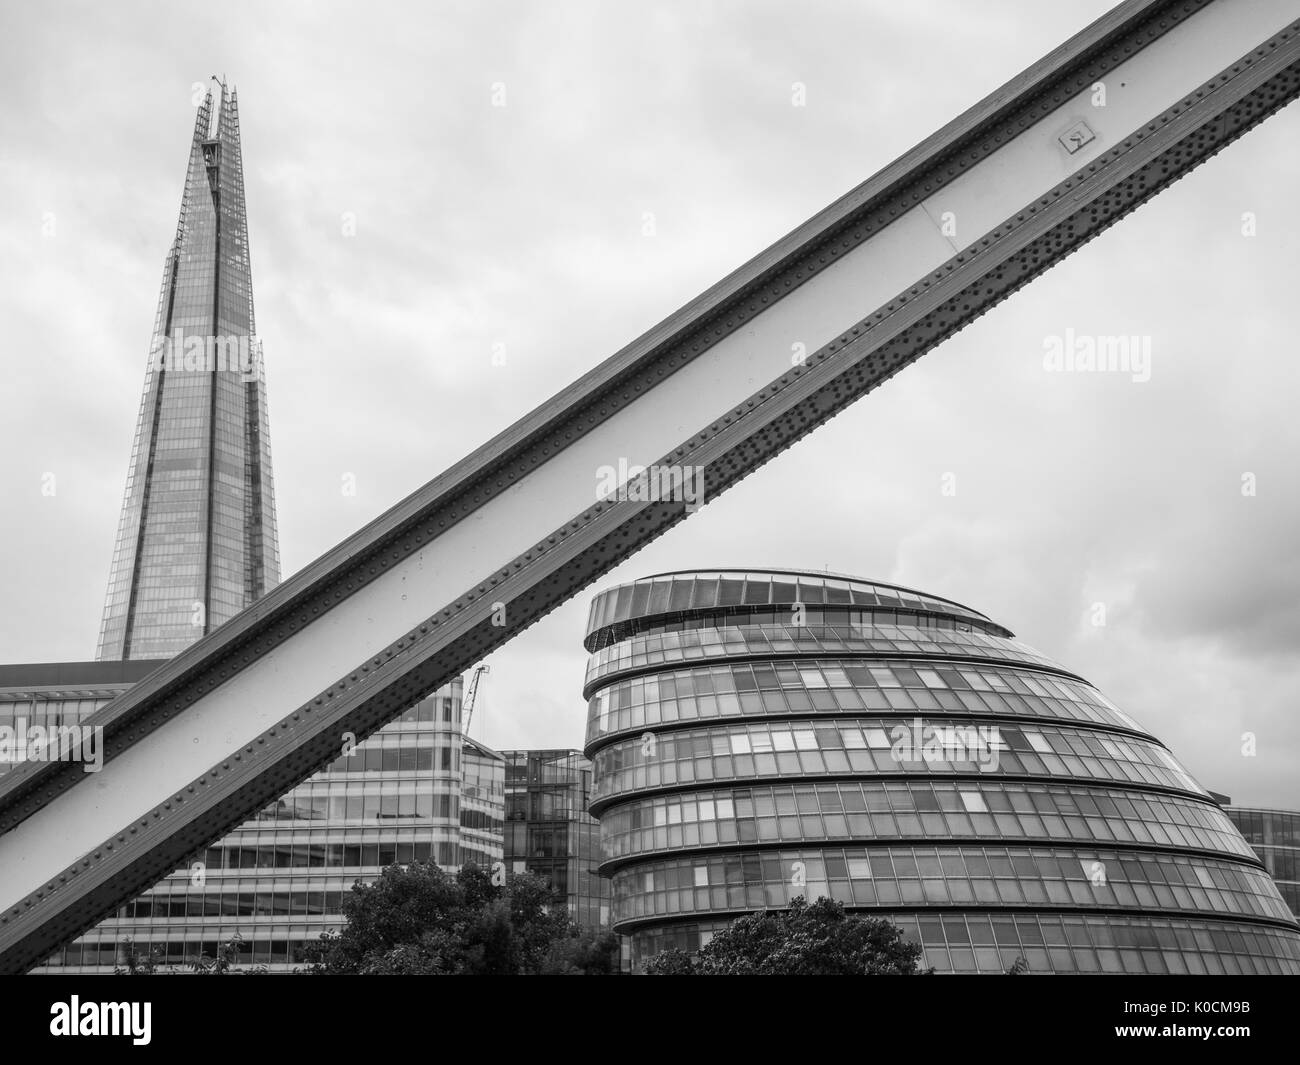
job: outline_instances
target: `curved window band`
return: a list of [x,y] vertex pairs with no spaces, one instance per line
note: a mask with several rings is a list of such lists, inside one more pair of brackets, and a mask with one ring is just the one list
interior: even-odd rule
[[1265,870],[1228,861],[1181,855],[1067,848],[877,846],[808,848],[655,861],[615,873],[611,881],[616,922],[690,913],[787,906],[797,897],[827,897],[855,908],[908,905],[1026,906],[1094,906],[1099,909],[1180,910],[1195,914],[1233,913],[1280,920],[1292,920]]
[[1249,858],[1254,854],[1219,807],[1177,795],[1147,794],[1113,790],[974,781],[948,783],[921,781],[851,782],[743,787],[681,793],[632,801],[607,810],[602,818],[601,857],[606,862],[698,848],[840,840],[882,841],[897,838],[1070,841],[1101,844],[1123,843],[1193,848]]

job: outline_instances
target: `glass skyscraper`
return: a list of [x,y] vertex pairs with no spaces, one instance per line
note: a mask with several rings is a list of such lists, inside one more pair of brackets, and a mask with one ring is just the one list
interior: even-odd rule
[[1002,973],[1022,959],[1030,972],[1300,973],[1300,929],[1255,853],[1221,808],[1158,740],[1082,678],[1019,642],[999,623],[958,603],[882,583],[820,573],[711,571],[662,575],[609,589],[593,599],[585,646],[591,654],[584,691],[589,707],[586,752],[595,765],[591,811],[601,822],[601,871],[612,877],[614,931],[630,936],[634,969],[668,946],[696,951],[738,914],[826,896],[854,911],[889,918],[924,949],[923,964],[941,972]]
[[256,336],[236,91],[215,81],[197,111],[176,235],[167,256],[96,657],[104,660],[172,657],[245,608],[277,583],[280,575],[265,382],[259,341]]
[[[0,725],[75,725],[268,591],[279,579],[264,377],[254,327],[236,98],[218,83],[198,108],[180,222],[165,268],[155,344],[148,371],[96,662],[0,666]],[[240,963],[287,971],[300,963],[303,945],[342,925],[342,900],[355,881],[375,880],[385,865],[430,859],[450,872],[469,860],[488,867],[503,861],[504,758],[461,735],[461,681],[457,677],[220,840],[191,856],[180,868],[50,958],[43,971],[109,972],[122,960],[124,939],[140,954],[157,954],[165,966],[178,965],[238,935],[245,944]]]

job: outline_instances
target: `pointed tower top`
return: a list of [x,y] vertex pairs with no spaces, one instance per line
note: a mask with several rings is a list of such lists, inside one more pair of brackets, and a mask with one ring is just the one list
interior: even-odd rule
[[172,349],[192,353],[191,337],[205,358],[160,359],[161,345],[152,344],[101,630],[98,658],[169,658],[255,601],[280,579],[265,383],[255,325],[240,142],[234,98],[223,77],[214,76],[198,108],[176,235],[166,260],[154,338],[171,338]]

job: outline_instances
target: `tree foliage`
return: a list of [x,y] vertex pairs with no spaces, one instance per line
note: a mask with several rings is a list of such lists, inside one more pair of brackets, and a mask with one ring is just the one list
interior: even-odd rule
[[671,948],[656,955],[646,966],[645,973],[649,975],[695,975],[703,970],[697,970],[690,954],[678,948]]
[[608,943],[599,948],[596,937],[582,937],[565,913],[552,910],[550,885],[542,878],[529,874],[508,874],[497,884],[488,872],[470,863],[451,876],[429,861],[405,866],[389,866],[373,884],[356,883],[343,902],[344,930],[325,934],[307,950],[312,973],[324,974],[409,975],[583,973],[608,972]]
[[739,918],[713,938],[694,958],[680,950],[666,950],[651,961],[645,971],[653,975],[820,975],[917,974],[922,947],[905,939],[901,930],[886,920],[846,914],[842,904],[823,898],[811,904],[797,897],[787,910],[767,910]]
[[619,973],[619,944],[617,936],[610,932],[601,933],[589,930],[554,941],[543,963],[542,972],[547,975],[613,975]]
[[239,955],[244,946],[244,940],[238,932],[229,939],[217,945],[216,958],[204,953],[189,957],[180,965],[165,965],[165,952],[161,946],[156,946],[146,953],[138,950],[131,939],[124,939],[121,943],[123,962],[114,968],[114,975],[170,975],[186,973],[212,975],[237,974],[263,974],[268,970],[263,966],[239,968]]

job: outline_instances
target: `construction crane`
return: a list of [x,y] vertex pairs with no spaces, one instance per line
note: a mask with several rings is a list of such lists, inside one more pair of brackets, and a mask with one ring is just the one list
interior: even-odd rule
[[481,678],[490,671],[490,667],[485,663],[477,666],[474,671],[462,705],[463,715],[462,735],[468,737],[474,708],[476,703]]
[[[1092,239],[1300,95],[1300,0],[1127,0],[924,141],[175,658],[82,723],[102,730],[103,766],[90,775],[72,758],[23,762],[0,779],[0,972],[23,972],[335,758],[345,732],[365,737],[511,639],[647,544]],[[600,494],[593,470],[646,467],[628,491]],[[1225,357],[1224,374],[1242,369]]]

